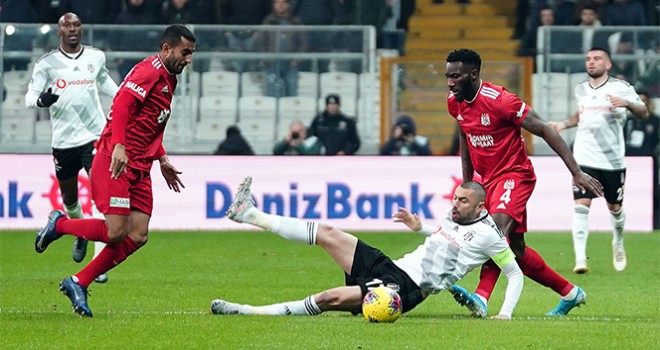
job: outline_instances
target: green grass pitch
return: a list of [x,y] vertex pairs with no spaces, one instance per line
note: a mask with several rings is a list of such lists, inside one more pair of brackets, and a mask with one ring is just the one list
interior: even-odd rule
[[[72,237],[66,237],[56,242],[43,254],[33,252],[34,233],[2,231],[0,235],[0,349],[70,349],[74,348],[111,349],[457,349],[660,349],[660,232],[626,235],[628,269],[620,273],[614,272],[611,261],[610,234],[592,234],[589,239],[590,273],[574,276],[572,245],[569,233],[528,233],[527,240],[559,273],[584,288],[588,295],[587,304],[574,310],[566,318],[545,318],[543,314],[555,307],[559,299],[555,293],[527,279],[513,321],[474,320],[445,292],[433,296],[393,324],[370,324],[360,317],[332,311],[316,317],[290,316],[216,316],[209,313],[210,300],[219,297],[232,301],[257,305],[299,299],[322,290],[343,284],[343,273],[322,249],[289,242],[271,233],[243,232],[212,233],[204,232],[153,232],[147,245],[110,273],[109,281],[106,285],[91,284],[89,303],[95,317],[86,320],[72,313],[69,300],[57,290],[59,281],[83,267],[71,261]],[[416,247],[424,238],[414,233],[360,233],[359,237],[396,259]],[[490,302],[490,315],[499,312],[506,280],[502,277]],[[476,287],[478,271],[474,271],[459,284],[471,290]]]

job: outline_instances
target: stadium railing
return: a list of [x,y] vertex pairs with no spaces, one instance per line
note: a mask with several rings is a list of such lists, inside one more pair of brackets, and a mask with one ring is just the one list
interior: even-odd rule
[[[198,40],[192,64],[179,77],[179,83],[172,108],[174,118],[170,119],[164,143],[169,152],[184,154],[210,154],[225,136],[225,128],[233,123],[241,126],[240,110],[230,111],[235,117],[223,115],[228,110],[218,105],[217,112],[220,116],[214,119],[202,118],[200,108],[205,107],[204,114],[214,113],[207,101],[201,103],[200,98],[210,96],[235,97],[237,107],[241,98],[256,95],[276,98],[272,117],[265,120],[264,132],[257,138],[249,140],[258,154],[270,154],[282,128],[279,122],[291,119],[279,114],[279,97],[286,97],[284,80],[275,76],[272,72],[288,67],[292,60],[296,60],[298,69],[306,78],[298,80],[299,96],[322,99],[321,93],[343,92],[341,84],[330,86],[310,86],[310,81],[321,85],[321,74],[330,71],[352,72],[359,84],[361,75],[376,75],[375,29],[370,26],[242,26],[190,25]],[[48,132],[34,132],[39,122],[50,119],[47,110],[27,110],[22,103],[35,62],[44,54],[57,47],[59,43],[55,25],[19,24],[1,23],[0,28],[0,70],[2,74],[0,94],[7,92],[7,99],[0,103],[0,153],[50,153],[50,144]],[[157,52],[160,40],[159,35],[165,26],[135,25],[126,26],[110,25],[84,25],[83,45],[92,45],[104,51],[112,77],[119,84],[132,65]],[[380,117],[377,111],[379,92],[370,83],[359,85],[354,96],[346,95],[346,105],[353,111],[357,112],[358,126],[366,152],[378,149]],[[101,102],[107,114],[112,99],[101,94]],[[286,41],[295,36],[303,37],[303,44],[292,44]],[[303,122],[310,123],[317,111],[313,111]]]

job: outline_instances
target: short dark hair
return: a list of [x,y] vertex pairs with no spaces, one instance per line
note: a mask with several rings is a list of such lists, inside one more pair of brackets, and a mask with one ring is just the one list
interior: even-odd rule
[[594,51],[601,51],[605,53],[610,61],[611,59],[611,55],[608,49],[601,47],[592,47],[589,51],[589,52]]
[[469,181],[461,183],[460,187],[464,189],[475,191],[478,196],[479,201],[485,201],[486,195],[486,191],[483,185],[478,182],[474,181]]
[[195,35],[185,26],[181,24],[174,24],[169,26],[165,29],[161,35],[161,47],[166,43],[173,47],[177,45],[181,42],[181,36],[188,40],[194,43],[196,40]]
[[587,5],[583,6],[580,10],[580,13],[585,10],[590,10],[597,14],[597,11],[595,7],[591,5]]
[[481,64],[481,58],[477,52],[466,48],[462,48],[460,49],[454,50],[449,53],[446,60],[448,62],[460,62],[471,65],[480,72]]

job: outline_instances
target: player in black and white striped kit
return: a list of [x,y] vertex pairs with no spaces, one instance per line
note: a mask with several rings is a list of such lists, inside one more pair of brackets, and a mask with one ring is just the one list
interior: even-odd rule
[[[637,118],[646,119],[649,115],[649,111],[633,88],[628,82],[608,76],[612,65],[610,54],[607,49],[595,47],[588,52],[586,58],[586,68],[589,78],[575,86],[575,96],[579,110],[563,122],[549,122],[558,131],[577,126],[574,147],[574,156],[581,169],[602,183],[606,202],[611,215],[611,221],[613,228],[613,265],[616,271],[622,271],[626,268],[627,260],[623,242],[623,233],[625,221],[625,214],[622,204],[623,200],[626,169],[624,160],[625,146],[623,131],[628,110]],[[576,264],[573,272],[580,274],[588,272],[586,248],[589,231],[588,216],[592,199],[596,197],[591,191],[582,192],[574,186],[575,212],[573,218],[572,231]]]
[[[28,108],[49,108],[52,126],[52,146],[56,173],[65,209],[70,218],[83,218],[83,212],[78,196],[78,173],[83,168],[89,173],[95,152],[94,143],[98,140],[106,121],[99,98],[99,88],[105,95],[114,96],[119,88],[109,75],[104,54],[101,50],[88,46],[81,45],[83,30],[80,18],[75,13],[65,13],[58,21],[57,32],[60,39],[60,47],[40,57],[35,66],[25,99],[25,103]],[[86,255],[87,240],[77,238],[74,243],[73,260],[80,263]],[[106,244],[98,242],[95,247],[95,257]],[[97,282],[106,282],[107,275],[97,277]],[[94,216],[103,218],[93,204]]]
[[239,304],[219,299],[212,301],[211,310],[212,314],[306,315],[317,315],[325,311],[347,311],[356,314],[361,312],[363,299],[370,289],[382,285],[394,287],[401,297],[403,313],[411,310],[429,295],[448,290],[468,273],[491,258],[502,269],[508,280],[503,304],[499,314],[490,318],[501,319],[510,319],[523,287],[523,275],[504,236],[484,207],[486,194],[484,187],[476,182],[466,182],[456,188],[452,201],[452,208],[437,226],[423,224],[417,215],[403,208],[393,214],[394,221],[403,223],[412,230],[425,235],[427,239],[415,249],[397,260],[392,260],[380,251],[354,236],[331,225],[268,214],[255,207],[251,197],[251,177],[246,177],[236,194],[234,201],[227,211],[227,217],[237,222],[249,224],[275,233],[288,240],[309,245],[317,245],[324,249],[344,271],[346,285],[323,291],[300,300],[262,306]]

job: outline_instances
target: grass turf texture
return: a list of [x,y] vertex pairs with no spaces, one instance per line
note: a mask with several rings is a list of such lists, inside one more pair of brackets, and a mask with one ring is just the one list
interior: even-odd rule
[[[48,348],[140,348],[307,349],[373,349],[386,348],[417,349],[440,347],[463,349],[587,349],[625,349],[660,348],[660,275],[660,233],[627,235],[628,269],[620,274],[612,270],[610,234],[592,234],[589,239],[590,272],[585,275],[574,275],[572,246],[570,234],[530,233],[526,239],[558,272],[585,289],[588,294],[587,305],[573,310],[566,318],[545,318],[544,314],[556,306],[560,298],[555,293],[527,279],[521,299],[510,322],[469,318],[466,309],[459,307],[446,291],[431,297],[393,324],[370,324],[361,317],[339,312],[329,312],[317,317],[271,316],[219,316],[208,313],[210,301],[218,297],[231,301],[256,305],[301,299],[322,290],[343,284],[343,273],[322,249],[289,242],[271,233],[152,232],[149,244],[109,273],[110,279],[106,285],[91,284],[89,303],[95,318],[85,319],[73,314],[69,300],[57,290],[59,281],[83,267],[71,261],[72,237],[65,237],[53,243],[43,255],[33,252],[34,233],[2,231],[0,237],[0,349]],[[396,259],[423,241],[423,236],[410,233],[361,233],[359,237]],[[489,306],[489,314],[496,314],[501,306],[506,281],[502,276]],[[476,287],[478,271],[473,271],[459,284],[471,290]]]

